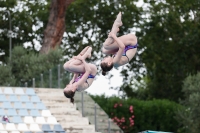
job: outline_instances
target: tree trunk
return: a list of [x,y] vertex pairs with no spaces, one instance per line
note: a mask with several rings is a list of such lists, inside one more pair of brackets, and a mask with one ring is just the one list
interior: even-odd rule
[[44,31],[44,35],[42,47],[39,53],[46,54],[48,53],[50,49],[54,48],[59,45],[61,44],[62,39],[65,29],[65,16],[67,7],[75,0],[51,0],[50,13],[47,26],[45,30]]

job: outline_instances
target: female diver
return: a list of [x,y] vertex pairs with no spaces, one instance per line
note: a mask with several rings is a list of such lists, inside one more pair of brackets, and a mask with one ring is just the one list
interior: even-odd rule
[[64,95],[68,98],[70,98],[70,100],[73,104],[74,102],[74,96],[76,91],[83,91],[90,87],[94,80],[95,76],[97,72],[97,68],[94,64],[88,63],[85,60],[86,58],[91,56],[91,52],[92,48],[90,47],[86,47],[78,56],[74,57],[69,61],[64,64],[64,68],[69,71],[73,73],[74,73],[72,80],[66,86],[64,89]]
[[121,19],[121,13],[119,13],[114,23],[111,31],[108,36],[108,37],[104,43],[103,42],[102,52],[107,55],[112,55],[106,57],[101,61],[102,75],[106,76],[106,72],[110,71],[114,66],[116,68],[123,65],[127,63],[135,56],[137,49],[138,44],[137,43],[137,37],[133,34],[129,34],[118,37],[117,38],[116,34],[119,30],[119,28],[122,24]]

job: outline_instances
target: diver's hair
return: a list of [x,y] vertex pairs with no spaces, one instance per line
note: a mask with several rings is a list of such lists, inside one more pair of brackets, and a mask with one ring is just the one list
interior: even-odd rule
[[73,98],[75,94],[75,92],[74,92],[70,90],[71,91],[68,91],[64,92],[65,97],[69,98],[71,103],[75,104],[74,103],[74,98]]
[[105,76],[107,72],[111,70],[113,68],[113,64],[112,62],[109,66],[108,63],[103,62],[102,64],[101,62],[102,75],[104,75]]
[[104,71],[102,71],[102,75],[104,75],[105,77],[106,73],[105,71]]

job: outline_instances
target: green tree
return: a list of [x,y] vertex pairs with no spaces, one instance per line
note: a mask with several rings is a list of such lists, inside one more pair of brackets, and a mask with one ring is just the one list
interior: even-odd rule
[[177,112],[177,117],[176,117],[179,122],[183,125],[183,129],[187,132],[186,133],[190,132],[191,133],[199,133],[200,131],[200,103],[199,105],[200,97],[200,73],[199,71],[196,75],[192,75],[188,76],[184,81],[183,88],[182,92],[183,90],[185,97],[186,98],[180,101],[180,102],[185,108],[182,109]]
[[[52,81],[54,85],[57,82],[58,78],[57,79],[58,71],[57,66],[58,64],[63,64],[62,55],[62,50],[56,48],[55,50],[50,50],[48,54],[42,54],[36,53],[32,50],[28,50],[20,46],[15,46],[12,52],[14,60],[13,60],[6,65],[4,65],[0,66],[1,77],[0,80],[1,85],[5,85],[5,86],[9,85],[14,86],[24,86],[25,83],[28,83],[28,86],[32,86],[32,79],[35,78],[35,80],[40,81],[40,75],[43,74],[44,80],[44,87],[49,87],[49,69],[52,69],[52,77],[53,77]],[[63,74],[61,77],[62,79],[65,83],[69,81],[69,74],[62,71]],[[40,86],[40,82],[38,83],[37,81],[36,86]],[[53,85],[53,87],[57,87],[58,86]],[[62,65],[60,67],[63,71],[62,67]]]
[[12,32],[12,47],[19,45],[23,45],[24,43],[28,43],[32,44],[27,48],[30,49],[35,50],[37,49],[35,45],[36,44],[36,40],[40,42],[42,41],[44,28],[46,26],[48,18],[49,13],[48,6],[49,8],[49,3],[45,0],[34,0],[36,1],[20,0],[17,1],[11,0],[0,1],[0,7],[1,11],[0,14],[0,31],[1,29],[0,36],[0,52],[6,53],[0,56],[0,61],[6,62],[6,57],[10,56],[9,55],[9,38],[8,34],[9,28],[9,24],[8,15],[3,12],[8,11],[10,11],[12,27],[11,26]]
[[[120,28],[119,35],[122,35],[128,33],[132,31],[132,28],[138,27],[138,23],[140,19],[140,12],[142,12],[142,8],[139,8],[133,3],[138,1],[137,0],[133,1],[131,0],[119,1],[113,0],[107,1],[91,0],[76,0],[68,7],[66,15],[66,36],[62,37],[64,38],[62,39],[68,43],[64,43],[65,48],[65,53],[67,54],[72,53],[76,55],[82,49],[86,46],[89,45],[93,47],[93,51],[95,51],[92,56],[92,60],[97,60],[101,55],[102,57],[101,49],[103,41],[104,42],[108,35],[108,33],[112,27],[113,23],[116,18],[117,14],[121,11],[123,15],[123,26]],[[128,12],[124,11],[124,9],[128,10]]]
[[[186,78],[189,73],[194,74],[200,70],[200,40],[198,36],[200,36],[200,25],[199,21],[200,16],[199,11],[200,3],[195,0],[190,1],[182,0],[175,0],[177,1],[168,0],[165,2],[148,0],[144,1],[150,4],[146,11],[149,15],[141,26],[141,32],[136,32],[139,37],[139,41],[140,47],[143,51],[140,56],[140,61],[144,63],[146,69],[147,79],[147,91],[149,95],[148,98],[166,98],[172,100],[178,101],[179,98],[183,97],[183,93],[181,91],[182,85],[182,81]],[[130,69],[134,69],[132,64]]]
[[0,74],[1,72],[0,77],[0,82],[1,86],[11,86],[15,85],[16,81],[14,77],[14,75],[12,75],[11,70],[12,70],[10,66],[5,65],[1,65],[0,68]]

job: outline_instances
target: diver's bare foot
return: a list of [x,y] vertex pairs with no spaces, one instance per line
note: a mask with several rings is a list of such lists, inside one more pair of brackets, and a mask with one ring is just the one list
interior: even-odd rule
[[118,27],[122,26],[123,22],[122,24],[121,17],[122,16],[120,11],[119,14],[118,14],[116,19],[114,23],[115,26]]

